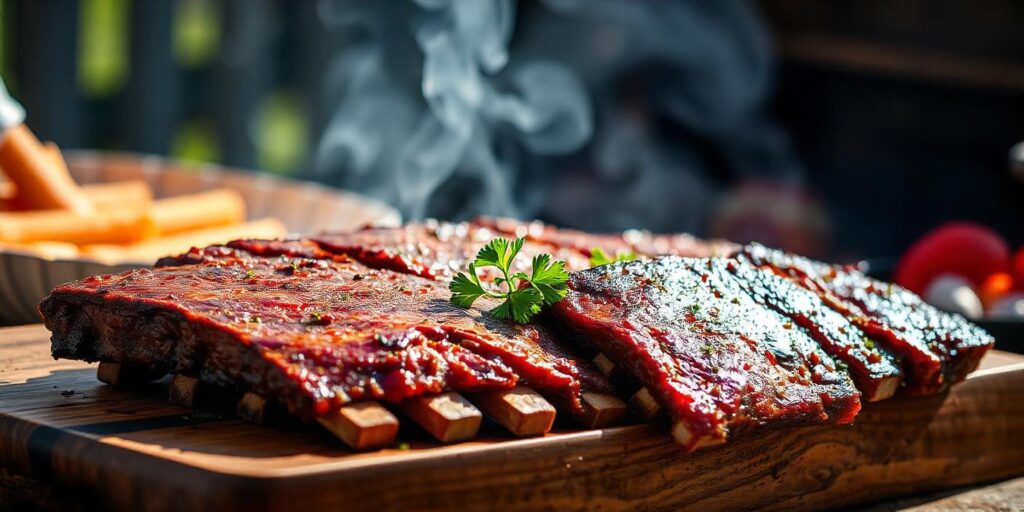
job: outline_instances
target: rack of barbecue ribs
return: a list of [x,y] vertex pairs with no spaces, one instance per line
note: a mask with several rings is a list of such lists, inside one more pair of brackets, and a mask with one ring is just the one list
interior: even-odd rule
[[[57,287],[40,306],[55,357],[99,361],[98,379],[111,385],[131,386],[171,373],[170,399],[186,405],[232,401],[239,416],[256,422],[278,413],[321,425],[356,450],[394,445],[400,422],[411,421],[442,443],[473,439],[486,416],[515,436],[544,435],[558,420],[593,429],[633,421],[671,421],[673,437],[687,450],[724,443],[731,438],[785,426],[853,423],[863,402],[883,400],[896,394],[925,395],[942,391],[974,370],[994,339],[959,316],[938,311],[900,287],[876,281],[851,268],[825,264],[760,246],[701,241],[686,235],[656,235],[643,232],[598,235],[503,219],[479,219],[465,224],[434,221],[285,240],[239,240],[161,259],[155,267],[89,278]],[[515,271],[529,271],[530,256],[546,253],[564,262],[570,273],[567,296],[527,324],[500,321],[487,313],[497,302],[485,297],[466,310],[451,305],[448,284],[495,237],[525,237]],[[593,250],[637,255],[637,259],[589,268]],[[499,277],[482,272],[484,282]]]

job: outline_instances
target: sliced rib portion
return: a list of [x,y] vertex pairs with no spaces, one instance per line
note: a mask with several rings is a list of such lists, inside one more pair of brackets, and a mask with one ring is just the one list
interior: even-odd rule
[[449,276],[466,267],[464,263],[472,259],[476,253],[490,239],[472,240],[466,225],[459,227],[439,222],[410,224],[393,228],[368,228],[352,232],[321,234],[313,240],[326,250],[335,254],[343,254],[374,268],[386,269],[433,279]]
[[321,234],[313,239],[320,250],[349,256],[369,266],[438,279],[449,279],[457,272],[463,270],[485,244],[497,237],[526,237],[516,271],[525,271],[531,258],[537,254],[550,253],[554,259],[564,261],[569,271],[589,269],[591,250],[598,247],[613,257],[617,253],[631,252],[641,256],[653,257],[665,254],[689,256],[707,256],[734,252],[737,246],[727,242],[717,241],[705,242],[686,234],[656,235],[639,231],[603,235],[558,228],[538,222],[526,223],[514,220],[482,217],[468,223],[454,223],[431,220],[395,228],[369,228],[353,232]]
[[525,237],[529,240],[565,249],[572,249],[589,257],[593,248],[598,248],[613,256],[617,253],[632,252],[639,256],[654,257],[665,255],[674,255],[692,257],[722,256],[734,253],[740,247],[733,243],[722,240],[702,240],[685,233],[671,234],[655,234],[640,230],[628,230],[621,233],[596,234],[557,227],[537,221],[527,222],[504,218],[479,217],[471,221],[473,225],[487,228],[508,236]]
[[832,290],[841,297],[848,298],[881,325],[886,325],[894,332],[902,335],[904,340],[913,337],[925,340],[929,347],[944,360],[946,378],[939,389],[924,387],[921,392],[939,391],[965,379],[968,374],[976,369],[985,353],[995,344],[995,339],[981,328],[971,323],[960,315],[944,312],[926,303],[914,293],[897,285],[881,282],[858,273],[837,274],[832,283]]
[[773,272],[759,268],[741,254],[726,261],[727,267],[745,292],[761,305],[776,311],[789,318],[794,324],[803,328],[834,358],[843,364],[850,373],[867,402],[890,398],[897,390],[903,378],[898,359],[889,350],[875,343],[858,327],[850,322],[847,317],[826,305],[818,295]]
[[[221,258],[253,256],[282,258],[285,262],[290,255],[302,255],[308,258],[328,259],[341,262],[351,262],[349,254],[365,257],[369,254],[388,255],[402,252],[382,245],[400,239],[409,241],[416,237],[426,240],[435,249],[418,251],[415,261],[419,268],[438,268],[443,263],[438,258],[454,254],[468,254],[479,249],[484,243],[475,241],[480,237],[467,238],[466,232],[459,236],[452,236],[449,230],[459,225],[432,221],[421,225],[412,225],[406,228],[372,228],[348,235],[330,235],[336,240],[346,239],[348,255],[344,251],[328,252],[318,243],[311,240],[239,240],[228,243],[228,247],[213,246],[202,249],[194,249],[182,256],[162,259],[158,264],[169,265],[199,261],[215,261]],[[590,427],[602,427],[620,422],[625,413],[625,404],[612,393],[614,387],[597,370],[564,347],[551,333],[547,326],[536,324],[527,326],[511,326],[516,329],[525,329],[532,333],[538,349],[566,363],[582,385],[561,391],[576,394],[573,404],[582,403],[582,409],[570,410],[577,421]],[[558,404],[564,405],[566,400],[555,393],[537,388]],[[446,283],[452,274],[437,272],[433,279]],[[535,245],[526,244],[523,252],[541,253]],[[529,271],[529,264],[520,263],[516,270]],[[480,279],[488,280],[496,276],[483,274]],[[406,273],[419,274],[409,267]],[[442,231],[449,234],[437,236]]]
[[828,417],[836,423],[850,423],[860,408],[860,394],[848,372],[842,370],[843,365],[817,342],[813,338],[807,330],[793,324],[790,319],[773,310],[765,308],[746,293],[744,285],[730,270],[731,260],[720,258],[704,258],[691,267],[710,290],[716,300],[728,299],[725,306],[717,304],[706,311],[702,305],[694,316],[708,319],[717,332],[730,332],[742,336],[745,341],[757,344],[774,364],[799,377],[790,377],[791,381],[807,385],[811,383],[826,386],[818,391]]
[[592,249],[599,248],[611,255],[621,252],[629,252],[635,249],[622,234],[597,234],[556,227],[539,221],[533,221],[529,222],[506,218],[478,217],[471,222],[472,225],[489,229],[503,236],[518,237],[524,237],[528,240],[556,247],[570,249],[589,257]]
[[[429,220],[422,223],[410,224],[400,228],[370,228],[350,233],[323,234],[314,239],[315,244],[322,250],[340,257],[350,257],[372,267],[407,273],[446,283],[459,271],[465,270],[475,257],[478,251],[499,234],[487,228],[464,223],[452,223]],[[578,419],[587,426],[601,427],[620,422],[626,411],[626,404],[611,393],[612,385],[586,358],[579,358],[579,351],[569,350],[552,335],[550,325],[535,323],[525,327],[538,333],[537,339],[545,341],[542,350],[554,352],[570,362],[582,381],[590,383],[580,396],[586,411],[586,417]],[[546,253],[550,254],[557,260],[565,261],[567,270],[587,269],[590,261],[577,251],[526,241],[512,265],[512,271],[530,273],[533,256]],[[483,282],[490,282],[501,275],[494,268],[478,268],[478,275]]]
[[[387,269],[433,279],[448,280],[457,272],[465,270],[480,249],[494,238],[506,235],[487,228],[466,223],[452,223],[433,220],[428,220],[421,223],[413,223],[399,228],[369,228],[353,232],[321,234],[313,239],[322,250],[335,254],[347,255],[371,267]],[[565,261],[567,270],[580,270],[589,268],[589,259],[579,252],[527,241],[515,263],[514,271],[526,271],[533,256],[547,252],[556,260]]]
[[241,248],[229,255],[217,248],[195,254],[203,262],[184,266],[137,270],[114,276],[98,276],[58,287],[40,306],[47,326],[53,333],[52,351],[56,357],[122,362],[168,372],[197,375],[204,381],[255,393],[282,401],[292,413],[305,417],[320,416],[348,402],[371,399],[399,402],[406,398],[449,390],[475,392],[512,388],[518,382],[529,385],[584,422],[590,413],[582,398],[585,392],[610,393],[608,382],[581,367],[544,332],[531,325],[511,325],[492,319],[485,311],[495,305],[483,302],[478,309],[463,310],[450,305],[445,284],[413,276],[377,270],[341,258],[335,261],[300,258],[243,256]]
[[962,380],[977,367],[983,355],[995,343],[991,336],[959,315],[942,312],[924,302],[916,295],[900,286],[875,280],[854,269],[829,265],[752,243],[743,249],[743,254],[755,264],[768,268],[819,294],[825,303],[844,315],[878,342],[900,356],[907,376],[905,386],[908,393],[919,395],[937,393]]
[[[559,395],[572,394],[572,412],[578,421],[587,426],[600,427],[618,423],[624,414],[625,404],[613,395],[613,385],[589,363],[581,359],[558,340],[547,326],[539,324],[520,325],[502,323],[488,317],[491,321],[525,333],[535,349],[559,361],[562,368],[573,376],[574,384],[568,388],[559,390],[557,381],[552,384],[552,390],[537,389],[553,399],[557,405],[565,405],[567,400]],[[181,261],[215,261],[222,258],[257,256],[267,258],[278,258],[278,262],[289,262],[289,257],[297,255],[305,257],[354,264],[350,256],[339,252],[328,252],[318,243],[311,240],[238,240],[227,243],[228,247],[213,246],[202,249],[194,249],[182,257],[166,258],[159,263],[173,265]],[[436,249],[421,252],[416,261],[428,267],[437,268],[441,263],[440,256],[467,253],[470,248],[477,250],[484,244],[475,241],[478,237],[444,235],[439,238],[428,233],[450,230],[458,225],[432,221],[421,225],[412,225],[408,228],[372,228],[360,231],[363,235],[376,234],[375,238],[355,239],[349,249],[354,253],[384,252],[389,251],[394,255],[398,252],[379,244],[399,238],[419,236],[429,240]],[[451,274],[437,274],[438,286],[445,286]],[[540,254],[537,245],[526,244],[522,252]],[[529,262],[517,261],[516,270],[530,272]],[[480,311],[485,311],[495,304],[479,303]],[[356,240],[371,244],[364,248],[356,244]],[[481,279],[487,280],[496,276],[482,273]],[[576,408],[582,402],[582,410]]]
[[[268,257],[274,257],[281,256],[299,258],[331,260],[336,259],[334,254],[324,251],[315,243],[307,239],[266,240],[260,239],[243,239],[231,241],[224,245],[214,245],[201,248],[193,248],[187,252],[180,255],[164,257],[157,261],[155,267],[186,265],[221,259],[238,258],[253,256]],[[339,259],[347,262],[346,258]]]
[[849,377],[798,327],[786,327],[787,319],[762,307],[740,291],[723,268],[709,268],[714,260],[667,257],[659,260],[608,265],[572,274],[568,297],[552,308],[555,319],[629,369],[635,377],[677,422],[673,430],[678,441],[688,449],[724,442],[729,436],[760,427],[851,421],[859,409],[859,395]]

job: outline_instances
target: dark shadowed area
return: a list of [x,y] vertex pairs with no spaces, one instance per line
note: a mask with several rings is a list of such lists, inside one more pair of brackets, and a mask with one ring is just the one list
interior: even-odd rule
[[943,222],[964,218],[994,227],[1016,246],[1024,237],[1024,178],[1010,171],[1009,148],[1024,139],[1024,7],[1012,1],[992,1],[983,10],[956,0],[842,4],[785,0],[636,2],[627,0],[462,1],[456,0],[328,0],[301,2],[274,0],[111,0],[53,1],[6,0],[0,3],[0,74],[29,113],[28,122],[42,137],[65,147],[128,150],[262,170],[318,181],[384,199],[410,218],[436,217],[458,220],[481,214],[534,218],[592,231],[637,228],[759,241],[815,256],[844,260],[901,253],[918,235]]

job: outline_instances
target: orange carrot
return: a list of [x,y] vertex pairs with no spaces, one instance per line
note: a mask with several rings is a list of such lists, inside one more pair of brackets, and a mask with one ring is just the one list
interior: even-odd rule
[[7,211],[16,209],[16,204],[14,198],[16,191],[16,189],[12,183],[4,181],[0,181],[0,211]]
[[104,210],[110,208],[119,208],[140,210],[149,208],[153,202],[153,192],[147,183],[143,180],[129,180],[113,182],[82,185],[82,190],[96,210]]
[[23,208],[44,210],[59,209],[80,213],[87,213],[93,210],[92,205],[68,173],[66,168],[56,163],[54,157],[25,125],[19,125],[7,130],[0,141],[0,167],[17,189],[17,201]]
[[65,210],[20,211],[0,213],[0,242],[13,243],[26,243],[42,241],[57,241],[73,243],[78,245],[108,243],[134,243],[156,235],[156,230],[149,212],[118,209],[109,209],[108,211],[79,214]]
[[44,259],[50,260],[61,259],[72,259],[78,257],[79,251],[77,246],[68,242],[41,241],[21,244],[0,242],[0,251],[15,252],[32,254]]
[[82,254],[107,263],[135,262],[151,264],[161,257],[183,253],[194,247],[201,247],[243,238],[262,238],[270,239],[282,237],[287,234],[287,228],[277,219],[266,218],[245,223],[184,232],[165,237],[155,238],[129,245],[115,245],[107,244],[81,246]]
[[234,224],[245,220],[245,202],[238,192],[228,189],[215,189],[209,191],[172,197],[158,200],[153,205],[153,218],[161,235],[171,234],[211,227]]

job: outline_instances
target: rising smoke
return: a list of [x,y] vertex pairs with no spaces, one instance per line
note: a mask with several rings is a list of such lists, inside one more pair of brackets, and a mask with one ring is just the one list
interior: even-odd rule
[[319,179],[385,199],[410,219],[432,216],[457,219],[483,214],[539,218],[588,229],[646,228],[665,231],[701,231],[708,211],[722,193],[724,183],[753,176],[768,176],[777,181],[799,181],[803,173],[784,135],[762,112],[773,79],[769,41],[755,10],[745,1],[638,2],[629,0],[553,0],[516,3],[509,0],[439,0],[389,1],[328,0],[321,4],[322,21],[349,38],[328,72],[326,85],[333,114],[317,150],[314,167]]
[[[394,27],[395,6],[391,2],[359,3],[358,15],[352,15],[354,1],[338,7],[350,13],[342,18],[327,17],[365,36],[343,52],[331,74],[329,89],[340,91],[340,104],[331,120],[316,155],[315,166],[321,173],[343,169],[344,184],[394,203],[409,219],[430,215],[433,195],[452,178],[468,178],[463,189],[444,210],[450,216],[461,218],[480,213],[514,216],[520,214],[513,192],[518,170],[513,155],[497,155],[498,149],[519,147],[535,155],[558,155],[576,150],[591,137],[591,113],[582,84],[563,65],[534,60],[509,68],[508,44],[514,24],[515,9],[510,0],[415,0],[416,12],[402,12],[410,27]],[[420,62],[420,79],[411,81],[406,68]],[[421,56],[409,59],[411,42]]]

